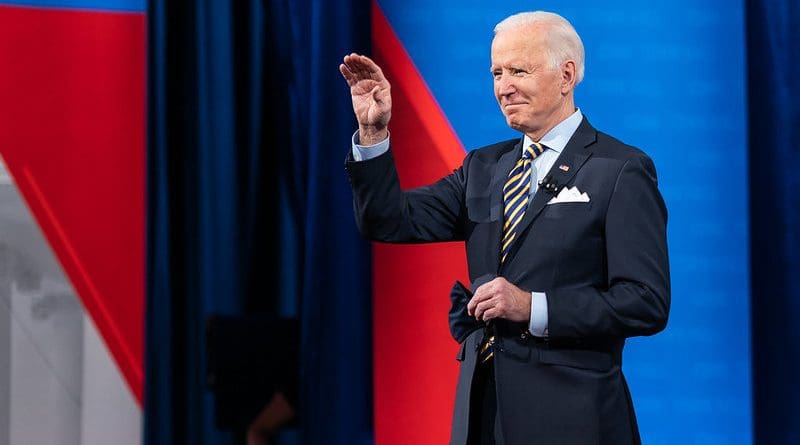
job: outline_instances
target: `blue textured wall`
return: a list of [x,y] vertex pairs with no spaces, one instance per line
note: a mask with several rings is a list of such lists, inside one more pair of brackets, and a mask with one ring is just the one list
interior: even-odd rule
[[624,369],[630,383],[644,441],[647,445],[680,443],[735,444],[752,443],[749,326],[747,151],[743,4],[721,0],[657,2],[587,1],[492,2],[466,1],[383,0],[378,1],[467,149],[516,135],[507,126],[493,98],[489,54],[493,25],[510,14],[533,8],[554,11],[569,19],[582,37],[587,53],[586,77],[576,91],[577,104],[595,127],[643,149],[653,157],[659,173],[660,187],[670,211],[668,230],[674,299],[668,329],[654,338],[631,339],[626,350]]

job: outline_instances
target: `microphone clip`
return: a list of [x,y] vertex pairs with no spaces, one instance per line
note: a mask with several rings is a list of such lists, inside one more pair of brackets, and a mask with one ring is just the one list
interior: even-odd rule
[[539,188],[545,189],[543,190],[553,195],[557,195],[562,187],[552,176],[551,174],[547,174],[542,180],[538,181]]

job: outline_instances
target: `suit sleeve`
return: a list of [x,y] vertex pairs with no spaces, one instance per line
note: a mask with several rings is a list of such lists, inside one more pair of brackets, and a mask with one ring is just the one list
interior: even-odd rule
[[655,169],[649,157],[641,155],[625,162],[619,173],[608,205],[605,222],[607,281],[604,286],[556,290],[547,293],[549,332],[550,337],[626,337],[654,334],[664,329],[667,322],[670,304],[669,268],[666,237],[667,210],[658,189]]
[[406,191],[401,190],[391,148],[389,151],[373,159],[355,162],[349,154],[346,164],[353,192],[354,213],[357,225],[362,235],[374,241],[397,243],[414,243],[463,240],[464,198],[465,179],[464,166],[457,168],[454,172],[431,185]]

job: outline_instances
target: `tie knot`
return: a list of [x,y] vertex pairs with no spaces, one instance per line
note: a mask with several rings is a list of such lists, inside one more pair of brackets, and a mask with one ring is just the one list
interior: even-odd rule
[[546,147],[541,144],[537,142],[534,142],[526,148],[523,153],[522,158],[523,160],[530,159],[534,159],[545,151]]

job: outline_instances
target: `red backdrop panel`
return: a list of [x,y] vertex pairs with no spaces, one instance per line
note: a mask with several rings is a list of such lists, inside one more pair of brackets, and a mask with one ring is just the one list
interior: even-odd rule
[[142,391],[144,282],[145,102],[145,14],[109,13],[11,7],[0,8],[0,151],[18,187],[86,308],[93,318],[136,398],[141,402]]
[[[374,303],[374,354],[375,436],[377,445],[439,445],[448,442],[458,366],[455,359],[457,347],[448,330],[449,291],[455,279],[468,282],[463,242],[410,246],[389,245],[374,243],[373,247]],[[373,54],[392,84],[393,116],[390,125],[393,149],[402,186],[408,188],[428,184],[440,178],[459,166],[465,155],[464,149],[416,68],[378,6],[373,3]]]

